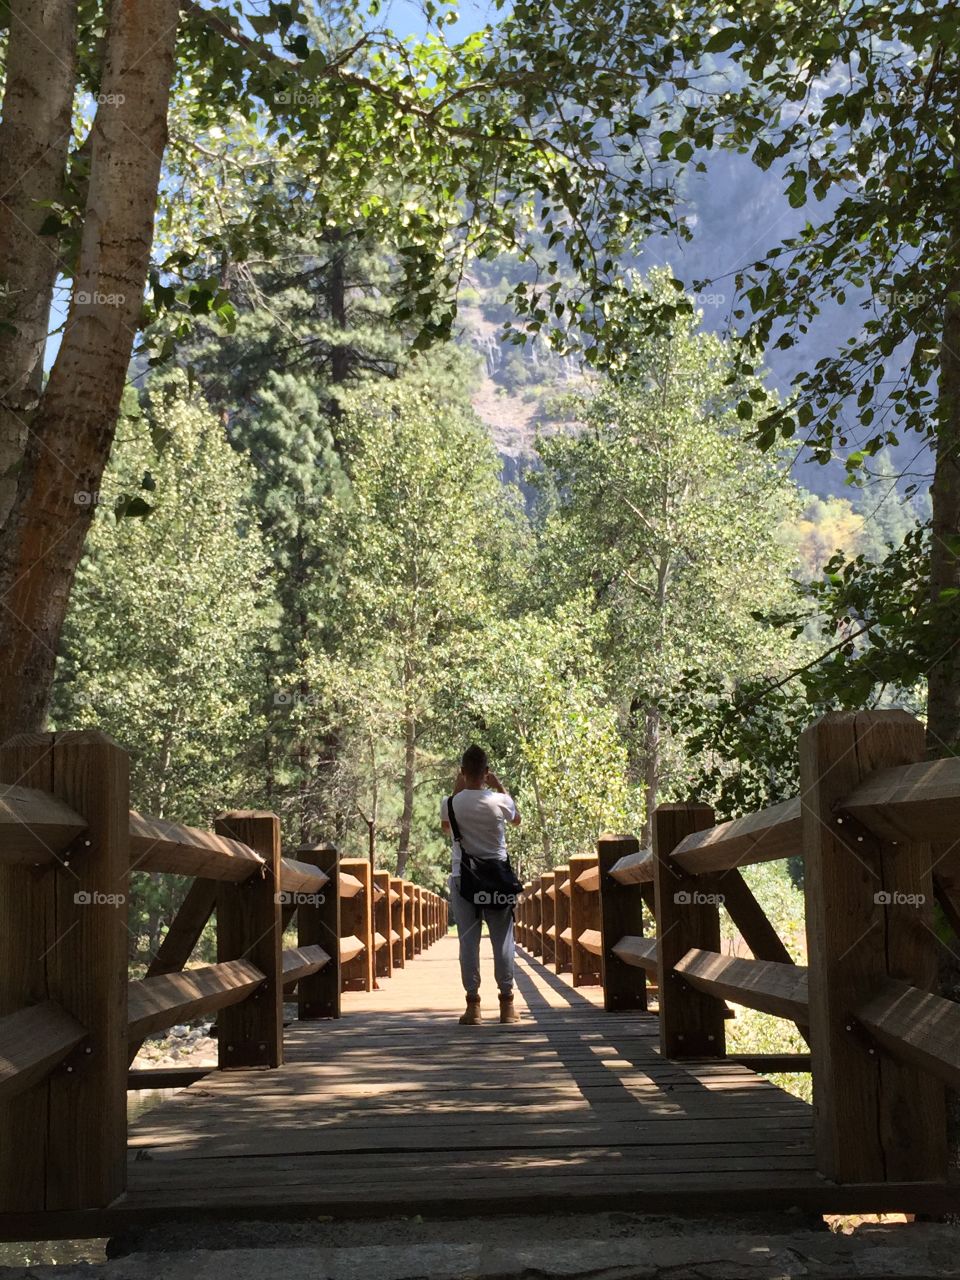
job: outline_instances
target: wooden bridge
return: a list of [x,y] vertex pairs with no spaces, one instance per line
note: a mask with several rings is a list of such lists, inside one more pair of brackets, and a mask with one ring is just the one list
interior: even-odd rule
[[[143,1220],[205,1216],[493,1212],[585,1207],[692,1211],[798,1205],[817,1212],[957,1209],[960,1200],[947,1172],[945,1086],[960,1086],[960,1007],[933,993],[943,946],[934,927],[934,898],[954,931],[960,926],[960,760],[924,762],[922,726],[900,711],[824,717],[801,737],[801,797],[720,826],[704,805],[662,805],[654,815],[654,850],[644,853],[630,836],[601,836],[597,848],[529,883],[518,909],[520,1026],[458,1027],[462,995],[443,900],[323,845],[284,858],[274,814],[228,813],[207,833],[130,813],[124,752],[97,733],[21,736],[0,749],[0,1238],[102,1235]],[[128,984],[125,897],[130,870],[195,877],[146,979]],[[808,966],[795,965],[738,871],[743,864],[784,857],[803,858]],[[171,1076],[127,1070],[145,1034],[217,1010],[219,1069]],[[728,1000],[794,1021],[810,1041],[810,1054],[731,1058],[724,1050]],[[126,1090],[176,1081],[190,1086],[127,1128]],[[778,1090],[760,1072],[812,1070],[814,1108]],[[217,964],[183,969],[210,915],[217,925]],[[727,910],[753,959],[721,954],[720,912]],[[283,931],[296,922],[297,946],[283,947]]]

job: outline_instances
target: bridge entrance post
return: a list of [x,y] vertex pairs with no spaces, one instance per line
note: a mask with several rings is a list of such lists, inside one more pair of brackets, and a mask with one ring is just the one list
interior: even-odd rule
[[128,887],[130,862],[128,756],[112,739],[97,731],[18,735],[0,746],[0,778],[12,785],[40,790],[64,802],[85,819],[88,827],[58,857],[35,868],[30,865],[0,865],[0,1016],[43,1004],[50,1019],[74,1023],[84,1036],[72,1053],[44,1078],[0,1108],[0,1203],[6,1211],[95,1209],[107,1205],[126,1189],[126,1135]]
[[924,726],[904,711],[829,713],[807,728],[800,739],[801,809],[809,980],[809,1009],[814,1098],[814,1132],[818,1171],[836,1182],[937,1181],[944,1177],[947,1162],[944,1086],[931,1073],[873,1048],[859,1032],[851,1011],[892,978],[924,991],[935,989],[939,946],[933,927],[933,858],[929,844],[884,842],[844,814],[841,801],[874,771],[924,760]]

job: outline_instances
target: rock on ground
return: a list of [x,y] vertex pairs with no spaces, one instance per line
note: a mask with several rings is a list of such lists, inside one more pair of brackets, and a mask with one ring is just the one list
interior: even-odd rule
[[789,1214],[703,1219],[656,1217],[615,1213],[574,1217],[506,1217],[423,1221],[413,1218],[358,1222],[224,1222],[213,1224],[168,1224],[125,1234],[109,1242],[107,1262],[0,1269],[2,1280],[115,1280],[277,1280],[505,1280],[960,1280],[960,1234],[955,1227],[936,1224],[869,1225],[843,1236],[826,1230],[820,1220]]

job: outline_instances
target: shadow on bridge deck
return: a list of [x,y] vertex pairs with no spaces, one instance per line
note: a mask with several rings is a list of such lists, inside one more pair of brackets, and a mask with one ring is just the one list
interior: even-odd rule
[[656,1019],[645,1014],[605,1014],[596,988],[575,990],[528,956],[521,958],[517,992],[525,1020],[517,1027],[497,1024],[495,990],[489,965],[483,969],[489,1023],[472,1028],[456,1025],[461,1003],[454,939],[445,939],[373,994],[348,994],[341,1021],[294,1025],[287,1033],[287,1063],[281,1070],[213,1074],[141,1119],[130,1130],[130,1191],[110,1215],[136,1218],[210,1213],[299,1214],[440,1213],[610,1207],[690,1209],[778,1203],[827,1208],[823,1182],[813,1173],[810,1109],[735,1062],[671,1063],[658,1055]]

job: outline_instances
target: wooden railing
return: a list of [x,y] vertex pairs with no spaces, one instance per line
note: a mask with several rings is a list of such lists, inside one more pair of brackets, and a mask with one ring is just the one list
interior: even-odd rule
[[[801,796],[760,812],[717,825],[709,806],[661,805],[653,814],[653,849],[644,852],[632,836],[601,836],[596,857],[577,858],[527,884],[518,912],[520,943],[561,972],[571,971],[574,985],[601,981],[607,1010],[646,1009],[650,982],[656,983],[661,1051],[672,1060],[724,1057],[728,1001],[794,1022],[809,1042],[810,1054],[744,1058],[759,1069],[812,1070],[816,1160],[820,1175],[839,1183],[942,1182],[947,1174],[945,1086],[960,1088],[960,1006],[934,993],[942,947],[933,925],[935,899],[955,930],[960,922],[960,758],[925,762],[923,725],[902,711],[827,715],[806,729],[800,740]],[[739,871],[744,866],[790,856],[803,859],[807,966],[795,964],[789,949],[801,939],[780,939]],[[721,911],[725,910],[754,958],[722,954]],[[655,936],[644,936],[643,905],[656,926]]]
[[[98,1208],[111,1203],[126,1188],[126,1088],[158,1084],[150,1072],[127,1072],[145,1036],[192,1018],[216,1013],[219,1069],[272,1068],[282,1064],[284,999],[296,999],[299,1019],[339,1017],[342,990],[369,991],[446,933],[447,904],[433,892],[372,868],[368,860],[340,858],[333,844],[301,847],[293,857],[282,854],[278,816],[250,811],[225,813],[207,832],[130,812],[126,753],[96,731],[20,736],[0,746],[0,1134],[0,1202],[7,1211]],[[129,872],[188,875],[193,881],[143,979],[127,981]],[[216,963],[186,967],[210,917],[216,917]],[[284,948],[283,933],[295,921],[298,945]]]

